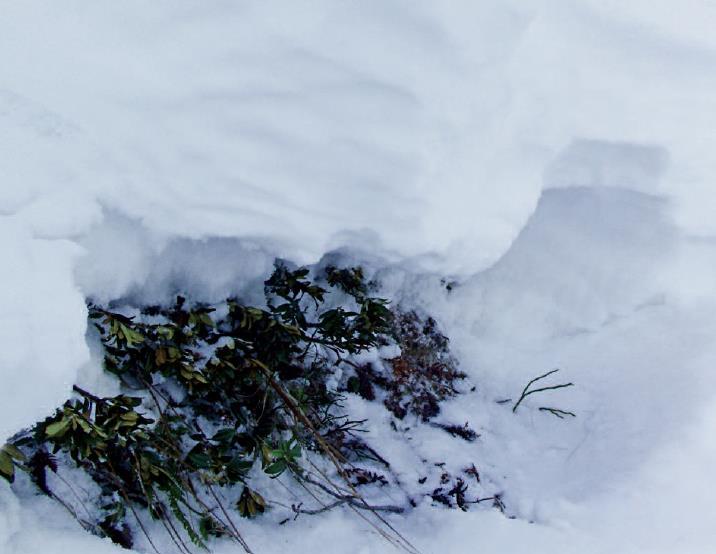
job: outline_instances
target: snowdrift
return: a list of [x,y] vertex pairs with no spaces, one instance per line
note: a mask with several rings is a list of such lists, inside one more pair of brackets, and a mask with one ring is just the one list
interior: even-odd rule
[[[481,385],[478,395],[454,402],[453,415],[479,421],[485,436],[477,455],[499,471],[522,520],[513,522],[485,514],[459,515],[422,509],[406,525],[426,551],[529,551],[710,552],[713,509],[706,496],[714,457],[712,376],[716,263],[713,183],[716,113],[715,9],[707,2],[566,2],[458,2],[416,5],[393,0],[360,3],[216,2],[95,3],[1,2],[0,35],[0,254],[0,434],[3,438],[45,416],[64,400],[76,379],[100,383],[100,370],[85,341],[86,297],[160,299],[180,288],[211,300],[233,291],[251,295],[276,256],[311,264],[333,249],[375,268],[396,296],[428,308],[440,318],[464,366]],[[0,483],[0,548],[10,552],[113,551],[113,547],[83,534],[40,498],[24,506]],[[580,416],[567,424],[532,411],[517,419],[493,401],[516,393],[529,378],[556,366],[568,373],[579,389],[564,399]],[[336,550],[374,552],[385,548],[353,522],[334,514],[302,535],[250,526],[257,550],[269,552],[290,541],[299,552],[317,550],[339,532],[355,538]],[[439,282],[444,276],[460,284],[448,295]]]

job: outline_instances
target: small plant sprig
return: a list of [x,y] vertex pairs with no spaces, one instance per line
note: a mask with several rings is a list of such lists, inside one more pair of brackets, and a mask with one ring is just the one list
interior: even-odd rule
[[16,464],[27,461],[27,457],[12,443],[8,443],[1,447],[0,448],[0,475],[10,483],[14,482],[15,474],[15,468]]
[[[574,386],[573,382],[536,388],[529,388],[536,383],[560,371],[559,369],[554,369],[529,381],[523,390],[518,400],[514,405],[512,409],[513,413],[516,413],[517,409],[527,397],[533,394],[541,392],[566,388]],[[552,414],[561,419],[563,419],[567,416],[576,417],[575,413],[551,407],[540,407],[539,410]]]

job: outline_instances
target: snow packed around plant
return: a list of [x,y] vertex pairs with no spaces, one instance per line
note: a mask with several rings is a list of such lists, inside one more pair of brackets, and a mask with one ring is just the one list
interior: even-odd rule
[[[469,422],[480,438],[459,444],[432,427],[415,433],[410,447],[391,439],[385,420],[360,398],[349,399],[352,410],[368,418],[373,442],[389,453],[405,476],[420,455],[458,466],[469,460],[478,466],[510,510],[446,510],[427,501],[389,521],[424,553],[712,553],[715,549],[716,370],[716,5],[706,0],[401,1],[86,1],[0,0],[0,444],[61,406],[75,384],[110,395],[118,385],[103,372],[101,354],[88,333],[86,301],[170,302],[178,290],[209,303],[234,295],[258,299],[276,258],[313,266],[331,261],[364,268],[393,302],[432,314],[475,388],[444,403],[442,414],[452,422]],[[0,554],[121,553],[121,547],[83,531],[62,507],[41,495],[15,490],[0,479]],[[373,553],[397,551],[349,511],[336,510],[281,526],[266,517],[240,521],[254,552]],[[528,381],[555,368],[575,387],[546,393],[543,401],[577,415],[563,420],[543,411],[535,396],[514,412],[504,399],[515,399]],[[219,554],[238,551],[233,543],[216,541],[211,548]]]

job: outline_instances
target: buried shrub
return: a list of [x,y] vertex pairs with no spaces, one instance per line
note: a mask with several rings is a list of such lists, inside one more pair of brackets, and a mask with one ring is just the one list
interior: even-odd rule
[[[390,307],[385,299],[372,297],[361,268],[326,268],[317,278],[309,279],[309,269],[290,269],[279,262],[265,284],[265,306],[247,306],[235,297],[214,305],[194,303],[180,296],[171,305],[129,310],[89,304],[89,314],[104,349],[104,368],[121,382],[123,394],[103,398],[75,385],[73,396],[55,414],[19,435],[0,451],[0,475],[12,481],[20,468],[43,494],[50,496],[70,512],[85,529],[131,549],[140,534],[154,551],[160,552],[157,528],[178,552],[189,553],[195,547],[207,549],[208,540],[219,536],[237,542],[247,553],[252,551],[239,530],[238,517],[253,518],[275,509],[287,511],[283,524],[302,515],[318,514],[340,506],[358,513],[385,539],[405,551],[416,551],[384,518],[383,513],[401,513],[426,497],[435,505],[463,509],[480,502],[505,510],[499,492],[483,486],[475,465],[450,474],[443,463],[424,459],[418,484],[402,482],[385,456],[367,443],[363,421],[350,416],[342,401],[351,393],[382,404],[391,416],[391,428],[410,442],[408,420],[471,443],[480,436],[467,425],[436,421],[442,401],[459,394],[467,375],[459,371],[446,339],[432,318]],[[269,480],[287,476],[316,502],[285,504],[273,499]],[[405,500],[399,505],[368,502],[362,494],[380,492],[385,487],[396,487]],[[85,475],[93,481],[92,492],[75,490]],[[392,353],[383,359],[376,351]]]
[[[119,379],[126,393],[104,398],[76,386],[72,397],[54,415],[18,436],[0,452],[0,475],[12,481],[16,468],[24,470],[40,491],[61,503],[86,529],[131,549],[139,531],[152,548],[157,551],[147,517],[162,527],[178,551],[190,552],[193,545],[205,549],[210,537],[227,537],[251,552],[236,523],[236,516],[251,518],[263,514],[272,503],[265,490],[265,479],[288,475],[313,496],[330,499],[314,509],[292,504],[291,515],[316,514],[341,505],[358,512],[388,541],[408,552],[416,549],[382,518],[381,512],[403,512],[404,506],[368,504],[357,488],[389,486],[390,463],[360,438],[362,421],[352,419],[340,402],[349,390],[373,400],[378,392],[388,410],[400,420],[411,414],[425,422],[439,414],[439,402],[458,393],[455,383],[464,379],[449,354],[446,340],[432,319],[423,320],[414,313],[392,312],[386,300],[370,296],[360,268],[327,269],[320,282],[309,279],[309,269],[293,270],[279,263],[265,285],[266,307],[248,307],[234,297],[216,305],[195,304],[180,296],[170,307],[148,306],[131,316],[92,304],[88,308],[104,349],[104,368]],[[69,465],[88,475],[96,485],[95,512],[81,511],[53,491],[48,483],[48,476]],[[356,354],[397,342],[402,354],[388,361],[386,372],[354,361]],[[460,477],[459,484],[443,494],[427,484],[424,495],[444,505],[467,506],[466,485]],[[431,424],[467,441],[478,436],[466,425]],[[386,474],[357,465],[362,459],[380,464]],[[333,466],[332,476],[312,460],[314,455]],[[339,290],[340,306],[326,301],[329,292]]]

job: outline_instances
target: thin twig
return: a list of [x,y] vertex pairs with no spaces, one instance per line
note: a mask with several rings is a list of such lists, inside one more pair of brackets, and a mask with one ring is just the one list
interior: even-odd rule
[[[172,540],[181,553],[183,551],[188,554],[192,554],[182,539],[180,535],[172,523],[170,518],[164,516],[166,515],[166,511],[162,505],[162,513],[160,519],[163,526]],[[137,476],[139,481],[140,487],[147,501],[150,510],[154,507],[154,503],[147,492],[142,475],[140,461],[135,452],[132,452],[136,465]]]
[[[309,430],[336,468],[339,474],[354,494],[357,501],[370,511],[370,507],[351,483],[349,478],[338,459],[343,457],[340,453],[336,452],[323,438],[287,391],[275,380],[272,372],[266,365],[259,361],[254,359],[254,363],[264,374],[269,384],[279,395],[293,415]],[[391,537],[388,533],[369,520],[354,506],[350,504],[348,505],[363,519],[367,522],[387,540],[393,544],[409,552],[415,553],[420,552],[410,542],[377,512],[372,511],[373,515],[384,525],[394,533],[396,537]]]
[[53,492],[49,491],[51,498],[56,501],[65,508],[68,512],[85,530],[99,535],[104,536],[104,534],[98,532],[96,527],[90,523],[80,518],[77,513],[74,509],[70,504],[66,502],[60,497]]
[[530,386],[536,382],[545,378],[559,371],[559,369],[555,369],[531,380],[524,388],[519,399],[515,404],[512,411],[514,413],[526,397],[532,394],[549,390],[554,390],[574,386],[571,382],[569,383],[529,390]]
[[73,390],[82,396],[91,400],[97,404],[100,404],[104,402],[104,400],[92,394],[76,385],[73,385]]
[[540,407],[538,410],[548,412],[552,414],[561,419],[563,419],[567,416],[576,417],[576,415],[572,412],[554,408],[550,407]]
[[127,505],[128,505],[134,516],[143,533],[152,547],[156,554],[161,554],[152,540],[147,530],[123,487],[120,489],[120,493],[123,497]]
[[71,492],[78,501],[90,519],[93,517],[86,505],[86,501],[82,500],[82,499],[69,482],[57,472],[55,474],[58,479],[60,479]]
[[216,494],[211,485],[207,483],[207,487],[210,493],[216,501],[220,509],[226,518],[234,532],[238,541],[239,541],[241,545],[248,554],[253,554],[253,553],[249,546],[243,538],[233,522],[233,521],[226,510]]
[[305,511],[301,513],[315,514],[324,512],[339,505],[345,504],[349,504],[359,509],[395,513],[404,513],[404,508],[399,506],[390,505],[376,506],[370,505],[360,499],[350,495],[341,495],[332,491],[320,482],[316,481],[309,477],[304,478],[310,483],[319,488],[337,500],[330,504],[324,506],[320,509],[316,510]]
[[[173,523],[170,517],[162,517],[161,521],[166,530],[170,536],[170,537],[179,550],[180,552],[184,551],[188,554],[193,554],[189,548],[187,547],[180,534]],[[166,516],[166,509],[162,504],[162,516]],[[173,533],[175,536],[172,535],[172,531]]]

